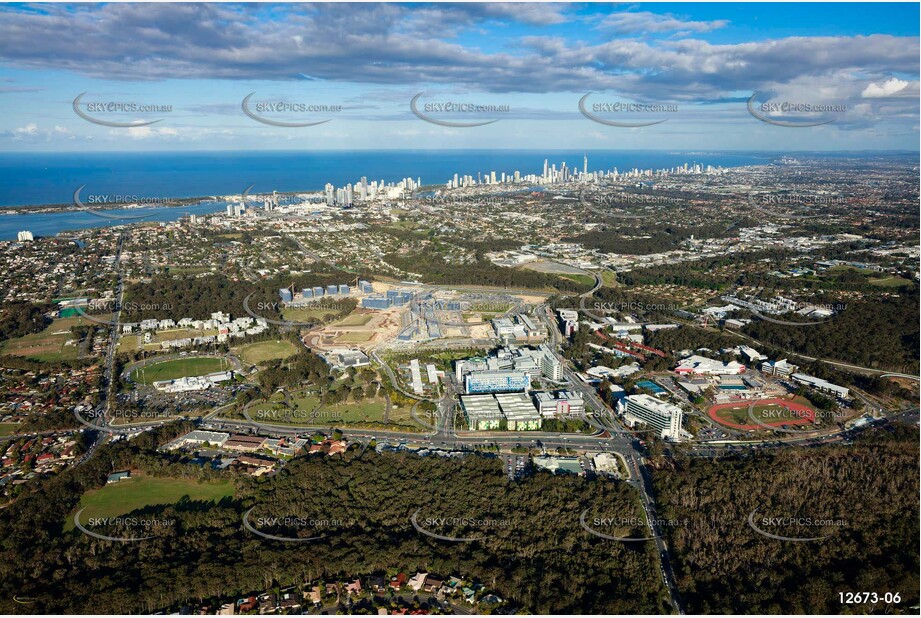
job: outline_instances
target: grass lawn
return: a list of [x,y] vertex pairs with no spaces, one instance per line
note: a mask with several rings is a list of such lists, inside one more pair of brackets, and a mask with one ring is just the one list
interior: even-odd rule
[[336,311],[328,309],[313,309],[304,307],[302,308],[284,308],[282,311],[282,319],[294,322],[326,322],[330,320],[336,315]]
[[902,277],[892,276],[882,278],[869,280],[871,284],[883,287],[898,287],[906,285],[911,285],[911,281]]
[[352,327],[357,326],[365,326],[375,317],[371,314],[352,314],[335,323],[335,326],[348,326]]
[[300,394],[292,395],[291,400],[292,406],[299,409],[311,411],[321,404],[319,397],[314,394],[308,393],[302,393]]
[[743,404],[737,407],[723,409],[718,411],[717,415],[720,419],[724,419],[736,424],[748,424],[748,419],[747,412],[748,406]]
[[802,420],[805,418],[801,413],[790,411],[789,409],[775,405],[758,405],[753,408],[752,413],[753,417],[763,422],[768,423],[783,420],[791,421]]
[[[274,395],[269,402],[251,405],[246,412],[251,419],[271,424],[288,424],[296,426],[341,425],[369,423],[382,423],[386,406],[386,400],[383,396],[370,399],[363,399],[358,402],[352,401],[330,406],[320,406],[320,398],[314,393],[292,394],[291,401],[292,409],[280,404]],[[389,418],[389,423],[411,427],[415,426],[410,417],[410,408],[393,406]]]
[[121,335],[117,345],[117,353],[128,353],[140,349],[139,337],[132,335]]
[[22,425],[19,423],[0,423],[0,436],[7,436],[15,434],[19,429]]
[[554,273],[556,276],[571,280],[586,286],[590,288],[594,286],[595,282],[594,277],[587,275],[580,274],[562,273]]
[[372,332],[345,332],[336,337],[337,342],[350,343],[360,343],[370,341],[375,333]]
[[605,287],[616,287],[618,283],[616,274],[612,271],[605,269],[600,272],[602,282]]
[[288,341],[266,341],[244,345],[236,351],[238,355],[244,362],[251,364],[256,364],[270,360],[279,359],[284,359],[297,353],[297,349],[295,345]]
[[[202,483],[192,480],[138,476],[107,485],[99,489],[90,491],[83,495],[76,510],[87,507],[81,516],[81,522],[85,524],[90,517],[116,517],[150,505],[164,505],[177,503],[184,495],[193,500],[216,501],[233,494],[233,484],[229,481]],[[65,523],[65,530],[74,529],[72,514]]]
[[192,376],[199,376],[224,370],[230,366],[224,359],[211,357],[190,357],[164,361],[149,365],[143,368],[143,380],[140,368],[132,373],[132,379],[143,384],[150,384],[156,381],[169,380]]
[[[31,358],[42,361],[56,361],[76,359],[78,354],[78,345],[65,345],[66,341],[74,339],[70,331],[71,327],[83,324],[94,324],[81,317],[55,319],[44,331],[9,340],[3,343],[0,353]],[[99,320],[109,319],[102,315]]]
[[383,416],[386,409],[386,399],[382,398],[364,399],[358,402],[351,401],[337,405],[321,407],[317,412],[317,423],[330,424],[347,424],[369,422],[383,422]]

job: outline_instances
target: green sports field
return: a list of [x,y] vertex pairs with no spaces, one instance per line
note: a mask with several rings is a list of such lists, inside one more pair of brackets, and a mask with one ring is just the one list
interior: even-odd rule
[[[67,345],[67,341],[73,341],[73,336],[70,330],[72,326],[93,324],[83,317],[57,318],[43,331],[8,340],[0,344],[0,354],[26,357],[42,361],[53,362],[76,359],[79,351],[77,345]],[[99,320],[107,320],[110,316],[100,316]]]
[[238,356],[247,364],[257,364],[271,360],[287,358],[297,353],[297,349],[294,344],[288,341],[265,341],[242,346],[237,352]]
[[[81,499],[76,511],[86,507],[85,511],[81,514],[81,523],[91,518],[106,517],[117,517],[147,506],[175,504],[184,496],[197,501],[218,501],[233,494],[233,484],[229,481],[223,481],[204,483],[188,479],[161,478],[148,476],[139,476],[123,480],[86,493]],[[65,530],[73,529],[72,513],[65,525]]]
[[130,377],[137,382],[147,384],[157,381],[178,379],[184,377],[199,376],[221,371],[229,368],[229,364],[225,359],[210,357],[190,357],[164,361],[148,365],[142,369],[135,370]]

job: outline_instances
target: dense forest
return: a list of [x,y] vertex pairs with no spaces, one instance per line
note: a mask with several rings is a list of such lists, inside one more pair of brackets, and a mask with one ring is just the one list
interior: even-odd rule
[[288,278],[275,277],[261,280],[257,283],[235,281],[223,275],[203,277],[179,277],[166,275],[156,276],[149,281],[130,284],[126,290],[122,320],[135,322],[147,319],[159,319],[189,317],[195,319],[203,319],[218,311],[227,313],[234,317],[246,317],[243,300],[249,297],[248,307],[256,314],[269,319],[281,319],[279,289],[293,284],[296,292],[306,287],[346,284],[353,282],[356,276],[323,264],[322,271]]
[[719,238],[731,235],[725,224],[717,224],[686,227],[671,225],[661,226],[661,221],[654,221],[652,225],[643,226],[632,229],[624,228],[622,219],[616,226],[603,226],[576,236],[565,238],[569,242],[580,243],[590,249],[595,249],[599,252],[632,255],[643,255],[674,250],[681,247],[681,243],[694,236],[698,238]]
[[[609,516],[636,511],[636,491],[624,483],[591,481],[578,477],[541,473],[520,482],[508,482],[499,460],[472,455],[459,460],[351,451],[337,457],[311,456],[294,459],[277,475],[266,478],[236,477],[235,497],[216,503],[183,501],[176,505],[148,508],[134,514],[177,522],[159,529],[157,537],[138,543],[113,543],[62,530],[84,491],[103,486],[107,472],[128,468],[171,477],[210,478],[219,474],[206,467],[183,463],[167,463],[150,449],[188,428],[171,425],[128,441],[107,445],[87,463],[41,483],[34,491],[0,512],[0,611],[7,613],[105,613],[150,612],[183,602],[225,598],[316,578],[423,569],[445,576],[457,574],[475,578],[534,613],[660,613],[668,610],[653,544],[631,544],[599,539],[580,528],[579,515],[586,508]],[[254,535],[242,527],[242,513],[255,506],[250,522],[262,517],[295,517],[325,521],[322,540],[305,543],[275,542]],[[457,517],[487,520],[488,524],[435,529],[439,534],[475,536],[478,541],[459,543],[439,541],[416,532],[409,519],[418,510],[420,520]],[[265,529],[284,536],[314,536],[316,529]],[[13,595],[33,601],[25,605],[14,602]]]
[[719,290],[739,281],[745,282],[745,278],[749,274],[743,269],[740,275],[740,267],[750,268],[757,264],[759,270],[764,270],[764,261],[770,261],[777,264],[795,254],[789,250],[770,249],[761,251],[738,253],[664,265],[636,268],[626,272],[618,273],[618,280],[627,285],[662,285],[669,284],[701,289]]
[[[677,579],[688,613],[785,614],[838,614],[849,610],[839,602],[838,592],[901,592],[902,604],[897,608],[883,604],[854,606],[859,613],[896,613],[918,603],[919,577],[918,428],[898,425],[868,431],[849,447],[832,446],[764,452],[750,458],[711,461],[684,457],[664,462],[653,474],[660,518],[687,523],[666,527]],[[791,538],[829,537],[825,540],[806,542],[776,540],[757,534],[749,524],[749,515],[757,509],[756,525],[774,534]],[[796,518],[795,525],[777,526],[763,522],[765,517]],[[824,526],[805,525],[798,517],[835,522]]]
[[11,339],[42,331],[51,323],[51,319],[43,315],[51,309],[49,304],[37,304],[21,301],[14,301],[5,305],[0,318],[0,341]]
[[485,259],[481,258],[471,264],[453,264],[428,254],[422,254],[407,256],[396,254],[388,254],[384,259],[390,264],[404,271],[419,274],[425,283],[440,285],[478,285],[497,288],[554,289],[564,292],[584,292],[591,288],[575,281],[551,274],[529,270],[500,267]]
[[861,366],[918,374],[919,368],[919,310],[919,298],[916,293],[884,297],[869,301],[856,301],[847,303],[847,308],[830,320],[820,324],[798,327],[757,320],[746,326],[742,332],[770,345],[814,357],[841,361]]

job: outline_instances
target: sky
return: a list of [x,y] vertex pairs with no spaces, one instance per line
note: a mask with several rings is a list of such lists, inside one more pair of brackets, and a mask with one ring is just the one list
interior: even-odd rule
[[[450,149],[768,150],[772,151],[919,150],[919,4],[869,3],[365,4],[0,4],[0,152],[111,151]],[[464,105],[462,111],[444,111],[447,103]]]

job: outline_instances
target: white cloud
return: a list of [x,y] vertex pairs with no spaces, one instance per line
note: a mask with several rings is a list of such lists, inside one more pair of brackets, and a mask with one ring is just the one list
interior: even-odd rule
[[27,136],[32,136],[36,135],[39,131],[38,126],[34,123],[30,123],[26,125],[26,126],[14,129],[13,132],[14,136],[22,137]]
[[624,12],[606,16],[597,27],[601,29],[621,34],[658,33],[679,31],[690,32],[707,32],[724,27],[729,24],[729,20],[697,21],[690,21],[675,17],[669,14],[657,14],[650,12]]
[[[128,127],[125,132],[130,139],[141,140],[159,137],[176,137],[180,134],[176,129],[167,127],[160,128],[148,126]],[[118,135],[121,131],[112,131],[109,135]]]
[[869,84],[860,95],[866,98],[879,98],[891,96],[904,90],[909,84],[907,81],[900,80],[896,78],[892,78],[879,85],[873,83]]

